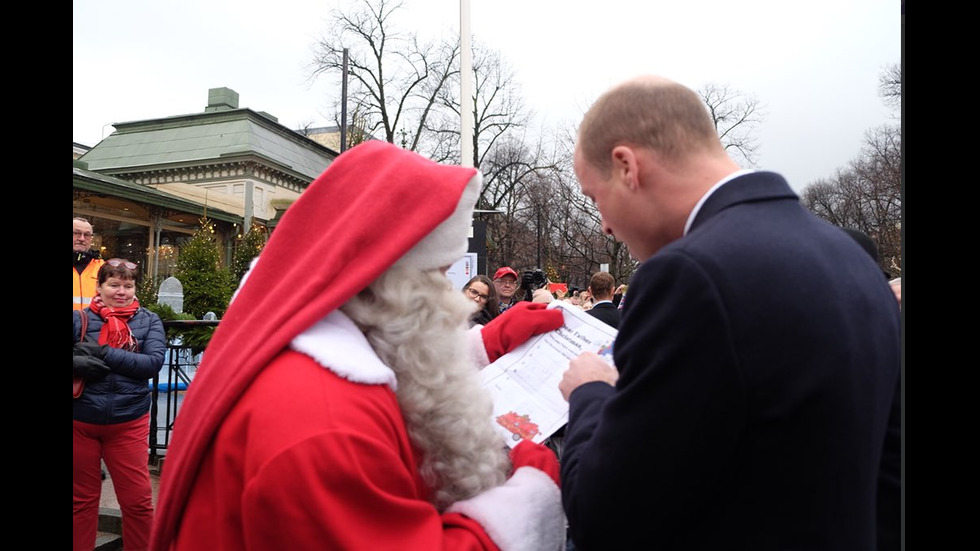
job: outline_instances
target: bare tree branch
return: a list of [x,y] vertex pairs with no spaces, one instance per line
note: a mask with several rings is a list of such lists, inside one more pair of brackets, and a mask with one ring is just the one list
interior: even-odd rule
[[748,166],[756,166],[757,159],[756,152],[758,148],[757,138],[752,134],[756,126],[762,122],[765,114],[762,110],[758,99],[721,85],[709,83],[697,91],[708,109],[725,149],[736,158]]
[[900,275],[902,263],[901,238],[902,201],[901,137],[900,129],[895,126],[881,126],[868,131],[865,136],[865,144],[859,156],[850,162],[846,168],[839,169],[832,179],[819,181],[804,188],[801,194],[801,202],[812,212],[838,226],[857,229],[869,235],[877,245],[882,269],[894,275]]
[[901,65],[897,63],[892,63],[884,69],[879,77],[879,95],[887,106],[896,109],[900,108],[902,99],[902,70]]
[[381,133],[386,141],[393,143],[400,136],[404,147],[416,150],[424,136],[425,121],[430,114],[440,90],[450,80],[458,50],[450,43],[432,44],[419,42],[415,34],[398,32],[394,24],[394,14],[404,7],[402,3],[385,0],[363,0],[351,6],[347,12],[334,11],[330,35],[319,40],[314,48],[314,58],[309,68],[312,80],[321,76],[342,77],[344,49],[348,50],[349,99],[362,118],[365,128],[372,134]]

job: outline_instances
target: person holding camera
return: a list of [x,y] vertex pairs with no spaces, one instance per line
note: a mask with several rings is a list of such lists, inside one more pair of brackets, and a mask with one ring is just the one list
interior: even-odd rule
[[493,278],[494,286],[498,294],[500,314],[521,301],[533,302],[534,291],[546,287],[547,279],[540,268],[533,270],[524,270],[523,275],[519,280],[518,272],[508,266],[499,268]]
[[543,272],[539,267],[534,270],[525,270],[521,282],[521,288],[524,296],[523,300],[530,302],[534,302],[535,292],[545,288],[547,284],[547,279]]

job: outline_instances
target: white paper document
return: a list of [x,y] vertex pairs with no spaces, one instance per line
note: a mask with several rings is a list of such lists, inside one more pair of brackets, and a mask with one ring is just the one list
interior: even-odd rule
[[548,307],[562,309],[565,324],[559,329],[534,337],[481,370],[482,385],[493,395],[495,425],[511,448],[525,438],[540,444],[564,425],[568,416],[568,404],[557,387],[570,360],[585,351],[592,351],[608,357],[611,362],[613,345],[617,332],[614,328],[589,315],[578,307],[557,300],[550,303]]

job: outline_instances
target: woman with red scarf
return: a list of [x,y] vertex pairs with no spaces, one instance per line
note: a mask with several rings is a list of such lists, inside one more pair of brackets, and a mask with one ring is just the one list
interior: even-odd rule
[[[147,465],[148,459],[149,415],[151,399],[148,381],[162,369],[166,348],[166,338],[162,322],[158,315],[141,307],[135,296],[137,266],[131,262],[119,258],[107,260],[98,273],[96,294],[90,306],[81,311],[73,311],[74,334],[73,375],[85,380],[82,394],[73,400],[73,549],[90,551],[95,547],[102,480],[100,463],[104,460],[112,479],[122,514],[124,547],[128,551],[147,548],[153,516],[152,488]],[[83,314],[88,323],[84,340],[80,339]]]

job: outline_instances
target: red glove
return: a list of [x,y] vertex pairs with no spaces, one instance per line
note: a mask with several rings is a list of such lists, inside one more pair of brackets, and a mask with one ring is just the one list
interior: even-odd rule
[[481,333],[487,355],[491,362],[522,344],[532,337],[536,335],[557,329],[563,325],[563,315],[560,309],[547,309],[547,304],[522,301],[510,308],[483,327]]
[[560,487],[560,467],[555,453],[544,445],[537,444],[530,440],[523,440],[514,447],[511,451],[510,456],[514,471],[521,467],[527,466],[540,470],[549,476]]

